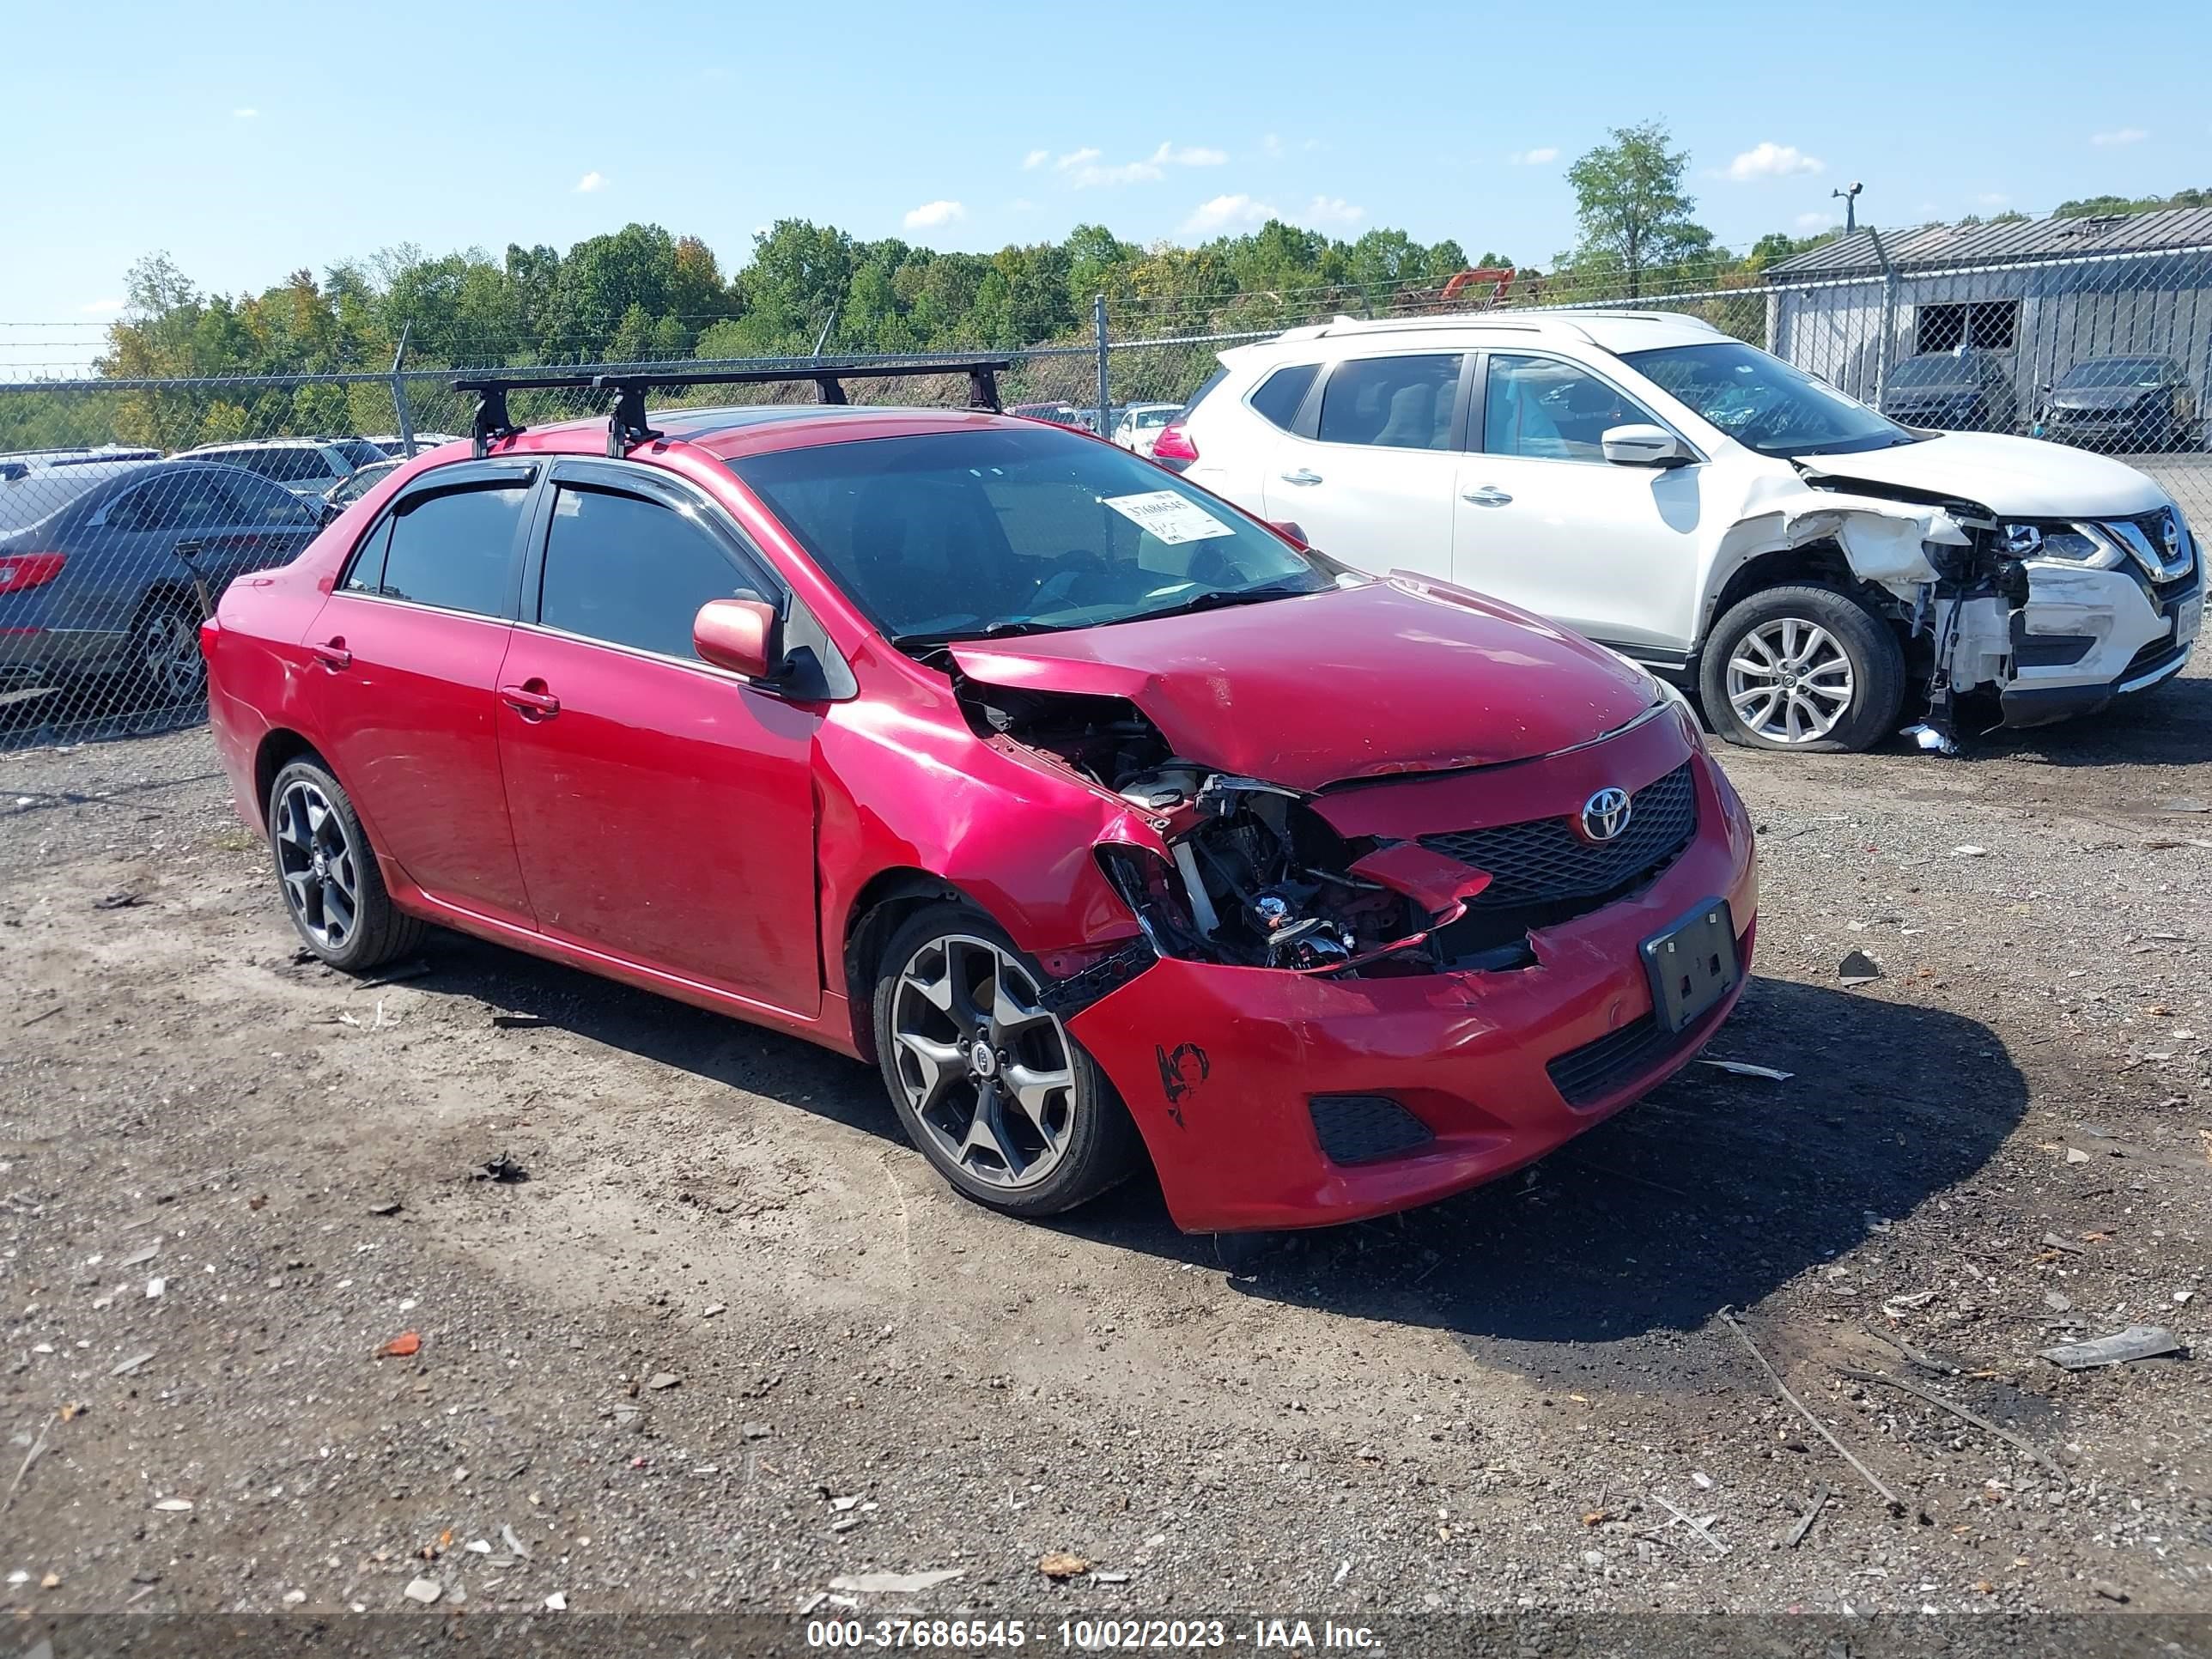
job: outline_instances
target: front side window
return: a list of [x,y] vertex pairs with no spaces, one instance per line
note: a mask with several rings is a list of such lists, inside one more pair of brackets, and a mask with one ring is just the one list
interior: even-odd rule
[[678,657],[693,658],[692,623],[700,607],[713,599],[763,597],[737,568],[713,533],[695,519],[659,502],[611,490],[565,483],[558,488],[544,562],[538,620],[548,626],[586,637]]
[[994,428],[814,446],[735,459],[728,464],[881,630],[903,645],[1091,626],[1320,591],[1338,580],[1338,566],[1295,548],[1223,503],[1129,453],[1042,427]]
[[1493,454],[1585,462],[1603,462],[1602,436],[1607,430],[1627,424],[1658,424],[1651,415],[1605,380],[1572,363],[1551,358],[1494,352],[1488,361],[1484,419],[1484,450]]
[[1319,368],[1316,363],[1287,366],[1276,370],[1253,392],[1249,400],[1251,408],[1272,424],[1285,430],[1291,429]]
[[1456,353],[1395,356],[1346,362],[1337,366],[1324,387],[1316,436],[1322,442],[1390,447],[1439,450],[1449,448],[1462,358]]
[[248,476],[224,480],[225,488],[236,502],[236,515],[233,522],[241,526],[269,526],[291,527],[318,526],[320,521],[317,514],[292,492],[263,479]]
[[345,583],[346,588],[482,616],[506,614],[516,532],[528,485],[519,481],[465,488],[412,499],[386,520],[363,546]]
[[1625,353],[1624,362],[1729,437],[1758,453],[1772,456],[1866,452],[1917,441],[1914,434],[1832,387],[1764,351],[1738,341],[1712,343]]

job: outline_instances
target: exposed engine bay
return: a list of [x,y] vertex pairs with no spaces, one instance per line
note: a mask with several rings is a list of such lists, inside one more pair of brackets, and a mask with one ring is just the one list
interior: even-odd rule
[[980,733],[1015,742],[1058,761],[1146,813],[1170,848],[1171,862],[1137,846],[1100,849],[1107,875],[1134,912],[1152,948],[1163,956],[1303,972],[1433,972],[1439,963],[1427,947],[1432,933],[1456,920],[1490,878],[1477,870],[1410,842],[1346,840],[1310,808],[1297,791],[1258,779],[1226,774],[1175,755],[1159,729],[1133,704],[1117,697],[1014,689],[961,679],[961,705]]

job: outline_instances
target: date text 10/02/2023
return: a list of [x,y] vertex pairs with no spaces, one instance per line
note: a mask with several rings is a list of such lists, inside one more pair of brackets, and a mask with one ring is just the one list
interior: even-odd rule
[[1235,1622],[1220,1619],[1081,1619],[1031,1627],[1022,1619],[917,1619],[908,1617],[886,1620],[812,1620],[805,1627],[809,1648],[836,1650],[924,1649],[960,1650],[1024,1648],[1032,1640],[1070,1651],[1095,1652],[1220,1648],[1236,1645],[1261,1650],[1363,1650],[1379,1645],[1379,1635],[1367,1626],[1302,1619],[1254,1619]]

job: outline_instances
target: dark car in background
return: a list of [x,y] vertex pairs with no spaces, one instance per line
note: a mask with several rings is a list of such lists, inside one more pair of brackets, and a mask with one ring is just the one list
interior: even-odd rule
[[362,465],[348,477],[333,484],[321,497],[323,516],[326,521],[363,496],[404,463],[400,458]]
[[143,702],[182,702],[203,694],[206,672],[199,652],[200,583],[212,599],[240,574],[286,563],[312,540],[323,522],[319,509],[279,485],[240,468],[200,461],[102,461],[0,476],[0,690],[108,682]]
[[1884,379],[1880,398],[1880,413],[1914,428],[1950,431],[2015,432],[2021,420],[2019,398],[2008,358],[1989,351],[1948,351],[1920,354],[1895,365]]
[[179,459],[206,460],[241,467],[282,485],[303,500],[318,502],[330,489],[359,468],[390,459],[384,448],[362,438],[317,436],[258,440],[204,446],[183,453]]
[[2045,386],[2032,435],[2104,453],[2127,453],[2194,448],[2200,439],[2201,404],[2181,365],[2167,356],[2136,356],[2099,358],[2075,363],[2053,385]]

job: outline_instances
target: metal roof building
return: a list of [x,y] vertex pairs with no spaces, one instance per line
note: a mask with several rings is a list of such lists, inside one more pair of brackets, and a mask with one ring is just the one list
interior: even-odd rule
[[[1769,349],[1870,404],[1900,395],[1899,364],[1942,353],[1984,353],[2001,367],[1983,410],[1960,422],[1993,429],[2033,430],[2044,391],[2081,362],[2129,356],[2172,360],[2197,394],[2200,409],[2212,398],[2212,208],[2182,208],[2142,214],[1859,230],[1765,269]],[[2202,425],[2186,441],[2199,449],[2206,443]]]

